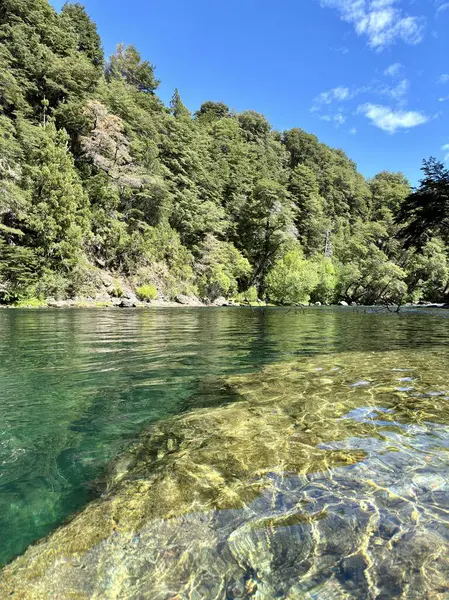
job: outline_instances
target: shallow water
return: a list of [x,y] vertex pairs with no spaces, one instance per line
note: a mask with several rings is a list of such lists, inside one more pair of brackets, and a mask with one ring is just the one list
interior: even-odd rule
[[[138,564],[137,556],[146,555],[158,565],[159,598],[240,597],[342,598],[346,597],[449,597],[447,570],[449,495],[449,322],[445,313],[366,314],[362,311],[318,309],[302,311],[270,310],[264,313],[247,310],[184,309],[136,311],[0,311],[0,423],[0,526],[2,561],[7,561],[86,503],[95,490],[90,484],[114,456],[151,423],[160,422],[160,431],[149,430],[151,453],[145,445],[143,479],[152,479],[157,470],[165,494],[164,509],[145,509],[140,523],[125,527],[140,539],[119,561],[140,574],[136,577],[154,590],[155,572]],[[157,597],[132,587],[120,589],[121,597]],[[199,575],[198,559],[207,550],[210,574]],[[167,557],[159,554],[168,539],[175,540]],[[172,458],[186,467],[177,480]],[[150,552],[148,539],[160,541]],[[110,561],[116,555],[106,543]],[[225,426],[217,426],[222,410]]]

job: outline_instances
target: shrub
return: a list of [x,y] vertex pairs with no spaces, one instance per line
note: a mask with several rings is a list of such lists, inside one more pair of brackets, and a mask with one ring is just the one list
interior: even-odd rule
[[238,290],[238,280],[247,277],[251,271],[251,266],[248,261],[232,243],[221,241],[209,234],[202,243],[199,248],[199,260],[197,264],[197,271],[201,274],[198,280],[201,295],[210,298],[212,301],[220,296],[228,297],[236,294]]
[[258,299],[258,293],[257,288],[253,286],[244,292],[239,293],[235,298],[236,301],[240,303],[257,303]]
[[158,291],[155,285],[151,284],[143,285],[137,288],[136,291],[138,298],[142,301],[148,301],[156,299],[158,295]]
[[46,302],[43,300],[39,298],[31,297],[31,298],[19,300],[12,305],[16,308],[38,308],[47,306]]
[[0,238],[0,302],[12,302],[34,296],[36,283],[37,283],[39,266],[37,258],[32,249],[24,247],[9,245]]
[[36,286],[36,296],[40,298],[53,298],[57,300],[62,300],[66,298],[68,293],[68,289],[70,284],[68,278],[61,274],[48,269],[45,269]]
[[269,273],[266,279],[266,287],[269,298],[273,301],[280,304],[308,303],[310,300],[310,294],[319,283],[319,279],[316,265],[311,262],[304,259],[301,249],[297,248],[284,255],[281,259],[277,261],[273,268]]
[[110,295],[115,298],[123,298],[124,294],[124,291],[120,283],[116,280],[114,280],[111,291],[110,290]]

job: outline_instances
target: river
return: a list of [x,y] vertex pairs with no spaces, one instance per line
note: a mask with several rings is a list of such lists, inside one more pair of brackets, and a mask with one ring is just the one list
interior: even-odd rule
[[[100,494],[98,480],[107,465],[153,424],[169,422],[172,416],[204,414],[205,429],[215,410],[243,411],[248,401],[260,408],[272,396],[275,409],[292,418],[279,432],[266,416],[264,422],[272,431],[273,446],[270,467],[263,472],[283,499],[275,515],[268,509],[266,491],[248,504],[260,527],[270,529],[278,518],[286,531],[300,522],[291,518],[293,507],[306,498],[312,508],[304,508],[301,521],[319,519],[315,535],[332,538],[332,520],[339,514],[339,529],[360,528],[375,545],[373,550],[359,540],[338,563],[319,561],[315,547],[316,566],[302,566],[297,572],[284,572],[291,558],[281,552],[270,568],[280,571],[284,584],[290,575],[295,581],[287,591],[270,579],[262,566],[250,568],[255,573],[236,594],[215,591],[193,597],[251,597],[259,588],[259,598],[278,597],[342,598],[356,586],[367,598],[374,588],[379,597],[394,597],[405,592],[404,582],[391,574],[392,566],[376,553],[384,542],[374,515],[379,516],[382,503],[365,492],[366,483],[403,499],[408,508],[382,506],[394,532],[400,531],[403,518],[410,521],[408,546],[413,549],[413,535],[436,535],[433,544],[448,555],[449,547],[439,529],[449,525],[449,311],[411,310],[395,314],[379,310],[326,307],[305,309],[172,309],[0,310],[0,560],[4,565]],[[306,422],[301,444],[307,443],[308,453],[297,455],[294,462],[279,451],[288,430]],[[236,513],[234,526],[215,523],[241,564],[244,551],[234,532],[248,525],[249,518]],[[395,560],[398,570],[423,570],[418,542],[416,565]],[[319,489],[340,500],[338,512],[320,498]],[[376,580],[382,561],[386,583],[382,589]],[[434,593],[449,598],[449,591],[441,584]],[[259,436],[255,453],[265,448]],[[327,452],[325,464],[315,452]],[[229,575],[235,586],[240,574]],[[348,473],[354,482],[348,492]],[[420,593],[430,593],[423,582]],[[315,543],[312,535],[304,545]],[[414,504],[409,494],[420,498]],[[314,399],[305,411],[303,404]]]

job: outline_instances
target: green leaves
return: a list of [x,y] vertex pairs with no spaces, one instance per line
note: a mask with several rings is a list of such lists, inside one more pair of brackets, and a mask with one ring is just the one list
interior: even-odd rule
[[0,228],[2,281],[4,298],[33,291],[61,296],[95,288],[95,279],[89,275],[99,267],[127,277],[137,285],[155,285],[163,296],[198,292],[213,299],[220,295],[266,296],[279,303],[315,301],[332,302],[341,299],[366,303],[399,301],[406,297],[445,298],[449,288],[447,249],[448,244],[449,176],[447,169],[435,160],[426,161],[421,187],[412,194],[403,174],[383,172],[367,182],[343,151],[332,149],[300,128],[276,133],[264,116],[252,110],[237,113],[222,102],[205,101],[193,117],[176,89],[167,108],[155,94],[158,85],[153,66],[134,46],[119,45],[105,66],[99,32],[80,3],[66,4],[59,15],[46,0],[3,0],[0,4]]
[[28,159],[24,174],[26,188],[30,191],[31,202],[30,211],[26,219],[27,234],[26,239],[29,244],[34,246],[39,254],[54,263],[61,263],[68,268],[82,254],[82,247],[88,226],[88,200],[74,166],[73,158],[69,151],[67,134],[63,131],[58,131],[52,122],[46,127],[37,127],[35,144],[29,148]]
[[133,45],[127,46],[120,44],[116,47],[116,52],[111,57],[107,66],[106,72],[109,78],[122,79],[128,84],[136,88],[138,91],[146,93],[153,93],[159,84],[154,74],[154,68],[149,61],[143,61],[140,54]]
[[272,301],[282,304],[308,303],[310,299],[310,295],[319,282],[318,272],[315,264],[304,259],[302,251],[299,247],[288,252],[277,261],[272,269],[267,276],[266,281],[266,291],[268,298]]
[[449,170],[440,162],[433,158],[423,162],[424,177],[421,181],[419,188],[409,195],[401,207],[396,220],[398,224],[402,225],[400,236],[404,241],[406,247],[417,246],[422,247],[432,234],[444,236],[448,240],[449,224]]
[[8,244],[2,239],[0,230],[0,302],[11,302],[32,296],[39,276],[38,260],[32,249]]

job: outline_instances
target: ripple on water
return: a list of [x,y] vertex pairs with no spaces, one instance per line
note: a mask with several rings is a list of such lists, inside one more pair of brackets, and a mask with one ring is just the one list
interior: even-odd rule
[[[33,547],[3,571],[0,583],[2,595],[29,593],[25,597],[90,598],[242,598],[267,599],[278,598],[447,598],[449,593],[449,403],[428,392],[447,387],[447,357],[427,349],[394,352],[353,352],[273,364],[258,373],[228,376],[203,382],[199,395],[225,388],[238,401],[216,407],[208,406],[154,423],[116,463],[107,476],[107,493],[43,542]],[[397,392],[396,364],[414,369],[416,393]],[[367,385],[350,388],[354,381],[366,381]]]

